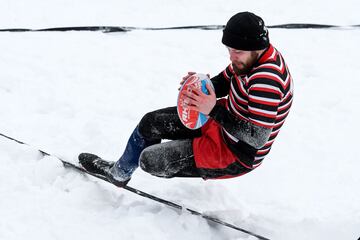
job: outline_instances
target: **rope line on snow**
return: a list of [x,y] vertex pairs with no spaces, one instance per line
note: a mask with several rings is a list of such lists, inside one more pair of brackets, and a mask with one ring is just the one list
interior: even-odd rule
[[[239,227],[219,219],[213,216],[207,215],[203,213],[196,211],[186,207],[164,199],[155,196],[131,187],[127,185],[121,188],[128,191],[140,196],[160,203],[176,209],[181,211],[185,210],[191,214],[196,215],[214,223],[236,230],[254,237],[261,240],[270,240],[270,239],[257,234],[251,231]],[[56,158],[62,162],[65,167],[68,167],[93,176],[97,178],[110,183],[108,179],[105,177],[88,172],[82,168],[70,162],[64,160],[59,157],[55,156],[40,149],[36,150],[45,156],[51,156]],[[26,145],[33,148],[32,146],[22,141],[16,139],[4,134],[0,133],[0,136],[16,142],[23,145]]]
[[[137,30],[157,31],[164,30],[185,30],[189,29],[210,30],[222,30],[226,25],[191,25],[189,26],[160,27],[141,27],[119,26],[81,26],[63,27],[43,28],[39,29],[23,28],[8,28],[0,29],[0,32],[52,32],[81,31],[100,31],[105,33],[118,32],[127,32]],[[356,29],[360,28],[360,25],[349,25],[345,26],[337,25],[317,24],[307,23],[288,23],[290,24],[271,25],[266,27],[276,29],[332,29],[337,30],[352,29]]]

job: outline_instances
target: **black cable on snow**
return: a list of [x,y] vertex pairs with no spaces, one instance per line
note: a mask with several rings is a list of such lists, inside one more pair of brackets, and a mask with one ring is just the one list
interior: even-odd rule
[[[270,240],[270,239],[257,234],[221,220],[215,217],[207,215],[202,213],[180,205],[175,203],[155,196],[139,190],[126,185],[122,189],[126,190],[133,193],[145,198],[150,199],[178,210],[182,211],[186,211],[194,215],[196,215],[214,223],[221,224],[219,225],[225,226],[257,238],[261,240]],[[93,176],[97,178],[110,183],[108,179],[105,177],[88,172],[75,164],[71,163],[51,154],[39,149],[36,150],[45,156],[52,156],[56,158],[62,162],[64,166]],[[0,133],[0,136],[16,142],[20,144],[25,145],[32,147],[32,146],[24,142],[11,137],[4,134]]]
[[[105,33],[118,32],[125,32],[137,30],[155,31],[166,30],[185,30],[189,29],[210,30],[221,30],[226,26],[222,25],[192,25],[188,26],[184,26],[164,27],[141,27],[119,26],[77,26],[63,27],[43,28],[39,29],[21,28],[10,28],[0,29],[0,32],[52,32],[57,31],[61,32],[70,31],[100,31]],[[338,30],[351,28],[355,29],[360,28],[360,25],[350,25],[346,26],[334,25],[321,24],[303,23],[288,23],[290,24],[271,25],[266,27],[277,29],[275,28],[282,29],[336,29]]]

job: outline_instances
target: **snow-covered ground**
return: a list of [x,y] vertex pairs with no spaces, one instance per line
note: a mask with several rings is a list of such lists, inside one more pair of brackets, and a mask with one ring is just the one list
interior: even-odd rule
[[[42,157],[35,149],[40,148],[74,163],[79,152],[88,151],[96,153],[107,159],[115,160],[120,156],[130,134],[143,114],[151,110],[176,104],[178,83],[188,69],[215,75],[229,63],[226,49],[221,44],[221,31],[180,30],[176,31],[139,31],[105,34],[99,32],[33,33],[0,33],[0,132],[30,143],[33,147],[24,146],[0,137],[0,239],[8,240],[71,239],[85,240],[110,239],[254,239],[234,230],[209,224],[205,220],[185,213],[181,214],[170,208],[121,190],[90,177],[65,169],[55,157]],[[360,71],[359,54],[360,30],[287,30],[271,29],[270,33],[271,41],[284,54],[295,82],[295,98],[293,108],[271,152],[261,167],[249,174],[235,179],[208,181],[197,179],[160,179],[138,170],[129,185],[212,215],[272,239],[357,239],[360,235],[360,191],[359,158],[356,153],[359,133],[357,119],[360,115],[359,80]],[[254,3],[231,0],[225,4],[220,1],[128,1],[70,1],[66,0],[46,1],[5,0],[0,2],[0,28],[100,25],[131,26],[167,26],[209,24],[224,24],[230,16],[239,11],[250,10],[262,15],[268,24],[307,22],[345,25],[360,24],[358,16],[359,2],[350,0],[329,4],[325,1],[258,1]]]

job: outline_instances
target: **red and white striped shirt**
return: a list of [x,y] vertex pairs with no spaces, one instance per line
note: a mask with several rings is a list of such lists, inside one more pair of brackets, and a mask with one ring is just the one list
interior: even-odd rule
[[[230,83],[230,87],[226,104],[226,109],[238,118],[266,128],[272,129],[271,134],[266,143],[262,148],[258,149],[253,156],[253,164],[249,168],[254,168],[260,165],[262,161],[269,152],[273,143],[281,128],[288,114],[292,104],[293,94],[293,84],[291,75],[283,58],[279,52],[271,45],[263,54],[250,72],[245,75],[237,76],[234,71],[231,64],[223,71],[223,77]],[[224,137],[231,142],[236,143],[239,141],[223,128]]]

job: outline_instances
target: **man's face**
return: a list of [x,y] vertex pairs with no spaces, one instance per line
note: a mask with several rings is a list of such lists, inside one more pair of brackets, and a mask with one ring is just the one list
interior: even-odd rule
[[258,53],[255,51],[250,51],[238,50],[228,47],[227,48],[229,52],[231,62],[234,70],[237,75],[246,74],[248,73],[256,62],[258,57]]

